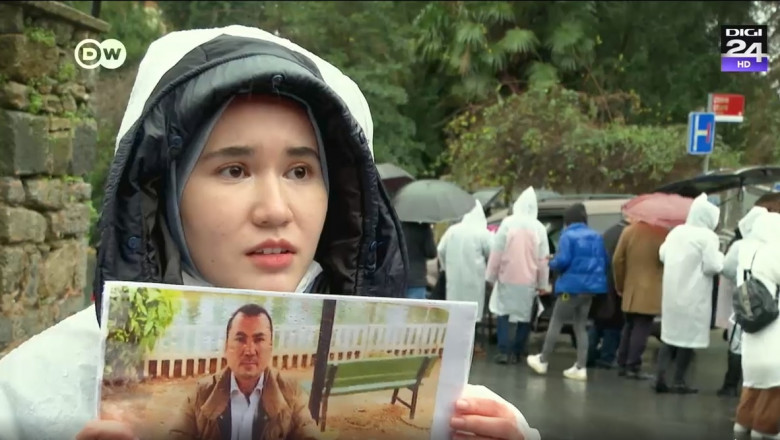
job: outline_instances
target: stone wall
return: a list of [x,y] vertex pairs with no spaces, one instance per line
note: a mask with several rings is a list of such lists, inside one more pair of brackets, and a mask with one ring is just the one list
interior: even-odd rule
[[83,180],[94,160],[97,137],[96,122],[91,112],[90,99],[97,71],[78,68],[74,60],[75,45],[84,38],[97,38],[108,29],[107,24],[57,2],[17,2],[0,2],[0,356],[28,338],[86,306],[83,293],[87,283],[88,233],[95,211],[90,202],[91,186]]

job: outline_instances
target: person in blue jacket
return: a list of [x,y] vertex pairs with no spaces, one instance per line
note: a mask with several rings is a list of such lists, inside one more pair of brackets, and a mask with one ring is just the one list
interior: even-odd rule
[[559,242],[558,251],[549,263],[550,269],[559,273],[554,290],[557,297],[541,354],[527,357],[527,364],[539,374],[546,374],[550,355],[553,351],[562,327],[566,320],[572,320],[577,346],[577,361],[573,366],[563,372],[564,377],[576,380],[587,380],[587,372],[586,368],[588,349],[587,320],[593,297],[598,294],[606,294],[608,289],[607,274],[609,260],[602,237],[599,233],[587,226],[587,213],[584,205],[578,202],[564,212],[564,229]]

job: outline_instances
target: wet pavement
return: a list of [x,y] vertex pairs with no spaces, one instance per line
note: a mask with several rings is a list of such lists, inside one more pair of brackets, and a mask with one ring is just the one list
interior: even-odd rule
[[[634,440],[667,439],[732,439],[733,418],[738,399],[717,397],[716,392],[721,385],[726,366],[726,345],[721,336],[723,331],[712,331],[710,348],[697,351],[689,373],[689,384],[699,389],[699,393],[690,395],[657,394],[650,388],[651,382],[618,377],[616,370],[590,369],[587,383],[563,379],[562,371],[575,363],[576,354],[567,335],[559,339],[546,376],[539,376],[525,364],[525,359],[514,365],[497,365],[492,360],[496,345],[491,346],[487,357],[475,357],[471,370],[470,383],[487,386],[521,409],[531,426],[539,430],[543,440],[600,439],[629,439]],[[652,374],[659,342],[652,337],[645,354],[644,369]],[[534,354],[540,352],[543,334],[533,334],[528,350]]]

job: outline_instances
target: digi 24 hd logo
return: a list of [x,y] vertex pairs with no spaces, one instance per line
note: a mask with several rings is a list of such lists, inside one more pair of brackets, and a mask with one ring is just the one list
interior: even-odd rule
[[721,25],[721,72],[768,72],[768,38],[766,25]]
[[126,48],[119,40],[113,39],[109,39],[99,42],[93,39],[86,39],[79,42],[74,51],[75,62],[82,68],[91,70],[101,66],[107,69],[116,69],[123,65],[127,56]]

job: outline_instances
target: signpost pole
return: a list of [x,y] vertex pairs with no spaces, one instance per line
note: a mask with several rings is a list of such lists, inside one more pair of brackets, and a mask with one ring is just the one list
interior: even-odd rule
[[[702,167],[703,174],[707,174],[709,172],[710,158],[710,153],[703,156]],[[712,104],[712,97],[711,93],[708,97],[708,104],[706,109],[700,107],[695,110],[698,112],[709,112],[713,110],[711,110]],[[714,146],[715,140],[713,139],[712,145],[714,151]]]

